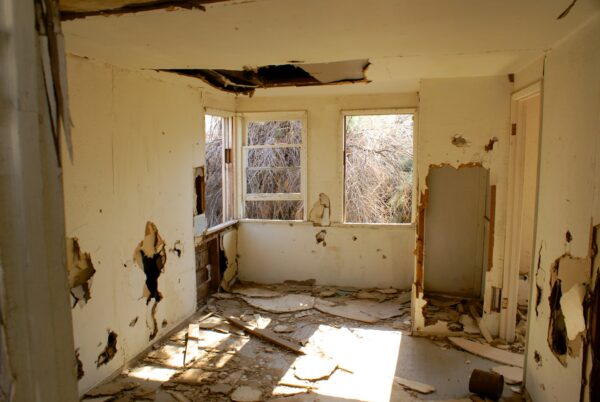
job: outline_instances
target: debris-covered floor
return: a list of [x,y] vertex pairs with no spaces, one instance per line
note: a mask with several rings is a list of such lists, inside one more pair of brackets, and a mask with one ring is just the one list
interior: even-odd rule
[[[469,338],[431,338],[410,336],[410,293],[389,288],[365,290],[314,286],[310,283],[288,283],[280,285],[261,286],[250,284],[237,287],[233,293],[218,293],[209,298],[206,309],[200,312],[178,332],[154,346],[153,350],[115,379],[93,389],[82,399],[88,401],[286,401],[291,402],[344,401],[482,400],[469,392],[469,378],[473,369],[501,371],[505,376],[503,400],[522,400],[518,385],[522,371],[522,355],[511,353],[509,344],[492,348],[474,332]],[[492,356],[495,362],[464,351],[456,345]]]

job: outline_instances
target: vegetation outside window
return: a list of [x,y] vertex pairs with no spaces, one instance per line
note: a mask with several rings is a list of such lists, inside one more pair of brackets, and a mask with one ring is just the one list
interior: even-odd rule
[[234,174],[233,165],[231,157],[232,141],[232,116],[215,111],[205,114],[205,155],[206,171],[205,186],[206,208],[205,212],[208,228],[216,226],[234,218],[233,190]]
[[344,149],[345,169],[344,185],[345,223],[410,223],[412,218],[413,162],[413,113],[402,114],[344,114],[345,147]]
[[250,219],[301,220],[305,219],[305,145],[304,141],[305,133],[305,116],[304,112],[291,113],[245,114],[244,135],[244,217]]

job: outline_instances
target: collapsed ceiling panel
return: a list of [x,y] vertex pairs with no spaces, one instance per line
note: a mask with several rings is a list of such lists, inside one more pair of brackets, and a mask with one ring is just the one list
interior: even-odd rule
[[269,65],[256,68],[245,68],[241,70],[213,69],[173,69],[159,70],[199,78],[216,88],[230,93],[252,95],[256,89],[263,88],[298,86],[311,86],[341,84],[368,83],[365,73],[370,64],[368,59],[353,60],[325,63]]

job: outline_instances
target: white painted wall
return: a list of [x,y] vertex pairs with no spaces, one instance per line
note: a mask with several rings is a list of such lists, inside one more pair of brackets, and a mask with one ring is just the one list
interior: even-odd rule
[[[133,262],[134,249],[143,238],[146,221],[154,221],[169,250],[177,240],[183,243],[184,251],[180,258],[168,251],[165,270],[158,280],[158,288],[164,298],[158,305],[156,317],[159,328],[157,339],[195,311],[196,304],[194,243],[192,230],[193,192],[193,167],[204,163],[203,144],[204,105],[233,109],[233,97],[216,97],[198,88],[195,81],[163,73],[128,71],[105,64],[70,56],[68,62],[70,92],[73,121],[74,162],[63,159],[67,237],[78,237],[83,251],[90,253],[96,270],[91,287],[91,300],[86,304],[77,306],[72,310],[75,347],[79,348],[86,375],[79,381],[79,391],[83,392],[109,375],[148,346],[152,324],[150,313],[154,300],[147,306],[143,293],[145,278],[143,270]],[[108,329],[118,333],[116,357],[106,365],[96,368],[95,362],[106,344]],[[139,322],[133,327],[128,326],[136,316]],[[162,321],[167,320],[168,324],[162,329]]]
[[[414,228],[405,224],[397,227],[370,225],[336,225],[329,227],[315,227],[309,222],[246,222],[242,221],[239,226],[238,237],[239,271],[240,279],[265,283],[274,283],[292,280],[316,279],[318,284],[361,287],[394,287],[408,289],[412,281],[414,258],[413,254],[415,238]],[[325,243],[317,244],[315,235],[322,230],[326,230]]]
[[[600,206],[599,200],[600,178],[598,171],[600,148],[600,73],[600,17],[596,16],[584,27],[548,53],[545,66],[538,207],[535,251],[541,249],[540,269],[535,271],[534,282],[543,287],[538,316],[531,308],[526,361],[526,387],[534,401],[578,401],[581,381],[581,352],[577,358],[567,357],[567,366],[563,367],[549,349],[547,337],[550,308],[548,304],[550,272],[551,264],[566,251],[577,257],[586,257],[589,251],[590,225],[600,223]],[[571,243],[566,243],[565,234],[568,229],[574,237]],[[534,286],[529,300],[536,300],[536,290]],[[538,364],[534,358],[537,352],[541,358]]]
[[[490,314],[491,286],[502,286],[504,235],[506,220],[505,216],[508,154],[510,100],[511,84],[506,76],[489,77],[460,78],[446,79],[425,79],[421,80],[419,125],[417,157],[418,181],[419,193],[426,189],[426,179],[430,165],[446,164],[456,168],[464,164],[478,163],[490,171],[489,184],[497,186],[493,265],[492,270],[485,273],[484,284],[484,310],[486,323],[493,333],[496,332],[499,324],[497,314]],[[457,147],[451,144],[452,136],[461,135],[467,140],[467,146]],[[490,152],[485,152],[484,147],[495,136],[498,140]],[[424,265],[424,277],[428,275],[427,266]],[[427,221],[424,229],[427,233]],[[418,327],[420,321],[415,320]]]
[[[395,286],[407,289],[411,285],[414,260],[415,231],[413,225],[341,225],[343,213],[343,141],[342,110],[405,108],[418,106],[417,94],[406,94],[333,97],[259,98],[237,98],[237,112],[264,111],[307,110],[307,127],[308,203],[305,207],[308,211],[318,199],[319,193],[327,193],[331,202],[331,220],[335,226],[319,228],[309,223],[242,221],[239,226],[238,246],[240,279],[262,282],[278,282],[288,279],[316,279],[318,283],[365,287],[376,286]],[[327,246],[316,245],[315,234],[322,229],[327,231]]]

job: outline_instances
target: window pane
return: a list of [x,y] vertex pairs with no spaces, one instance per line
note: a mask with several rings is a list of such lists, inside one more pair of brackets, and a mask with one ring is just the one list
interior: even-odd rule
[[301,150],[299,146],[297,147],[287,148],[272,148],[252,149],[248,149],[248,167],[301,167]]
[[403,114],[399,115],[377,115],[345,116],[345,222],[366,223],[406,223],[411,221],[413,170],[413,114]]
[[265,219],[288,220],[303,220],[303,201],[246,201],[245,213],[245,217],[249,219]]
[[205,147],[206,175],[205,179],[206,185],[205,195],[206,197],[206,211],[205,211],[207,222],[209,228],[217,225],[223,222],[223,178],[222,174],[223,158],[223,141],[225,128],[226,118],[217,116],[205,115]]
[[298,120],[286,120],[282,121],[252,121],[248,123],[247,145],[265,145],[288,144],[301,144],[302,140],[302,122]]
[[301,168],[293,168],[247,168],[246,173],[246,192],[249,194],[264,193],[301,193]]

